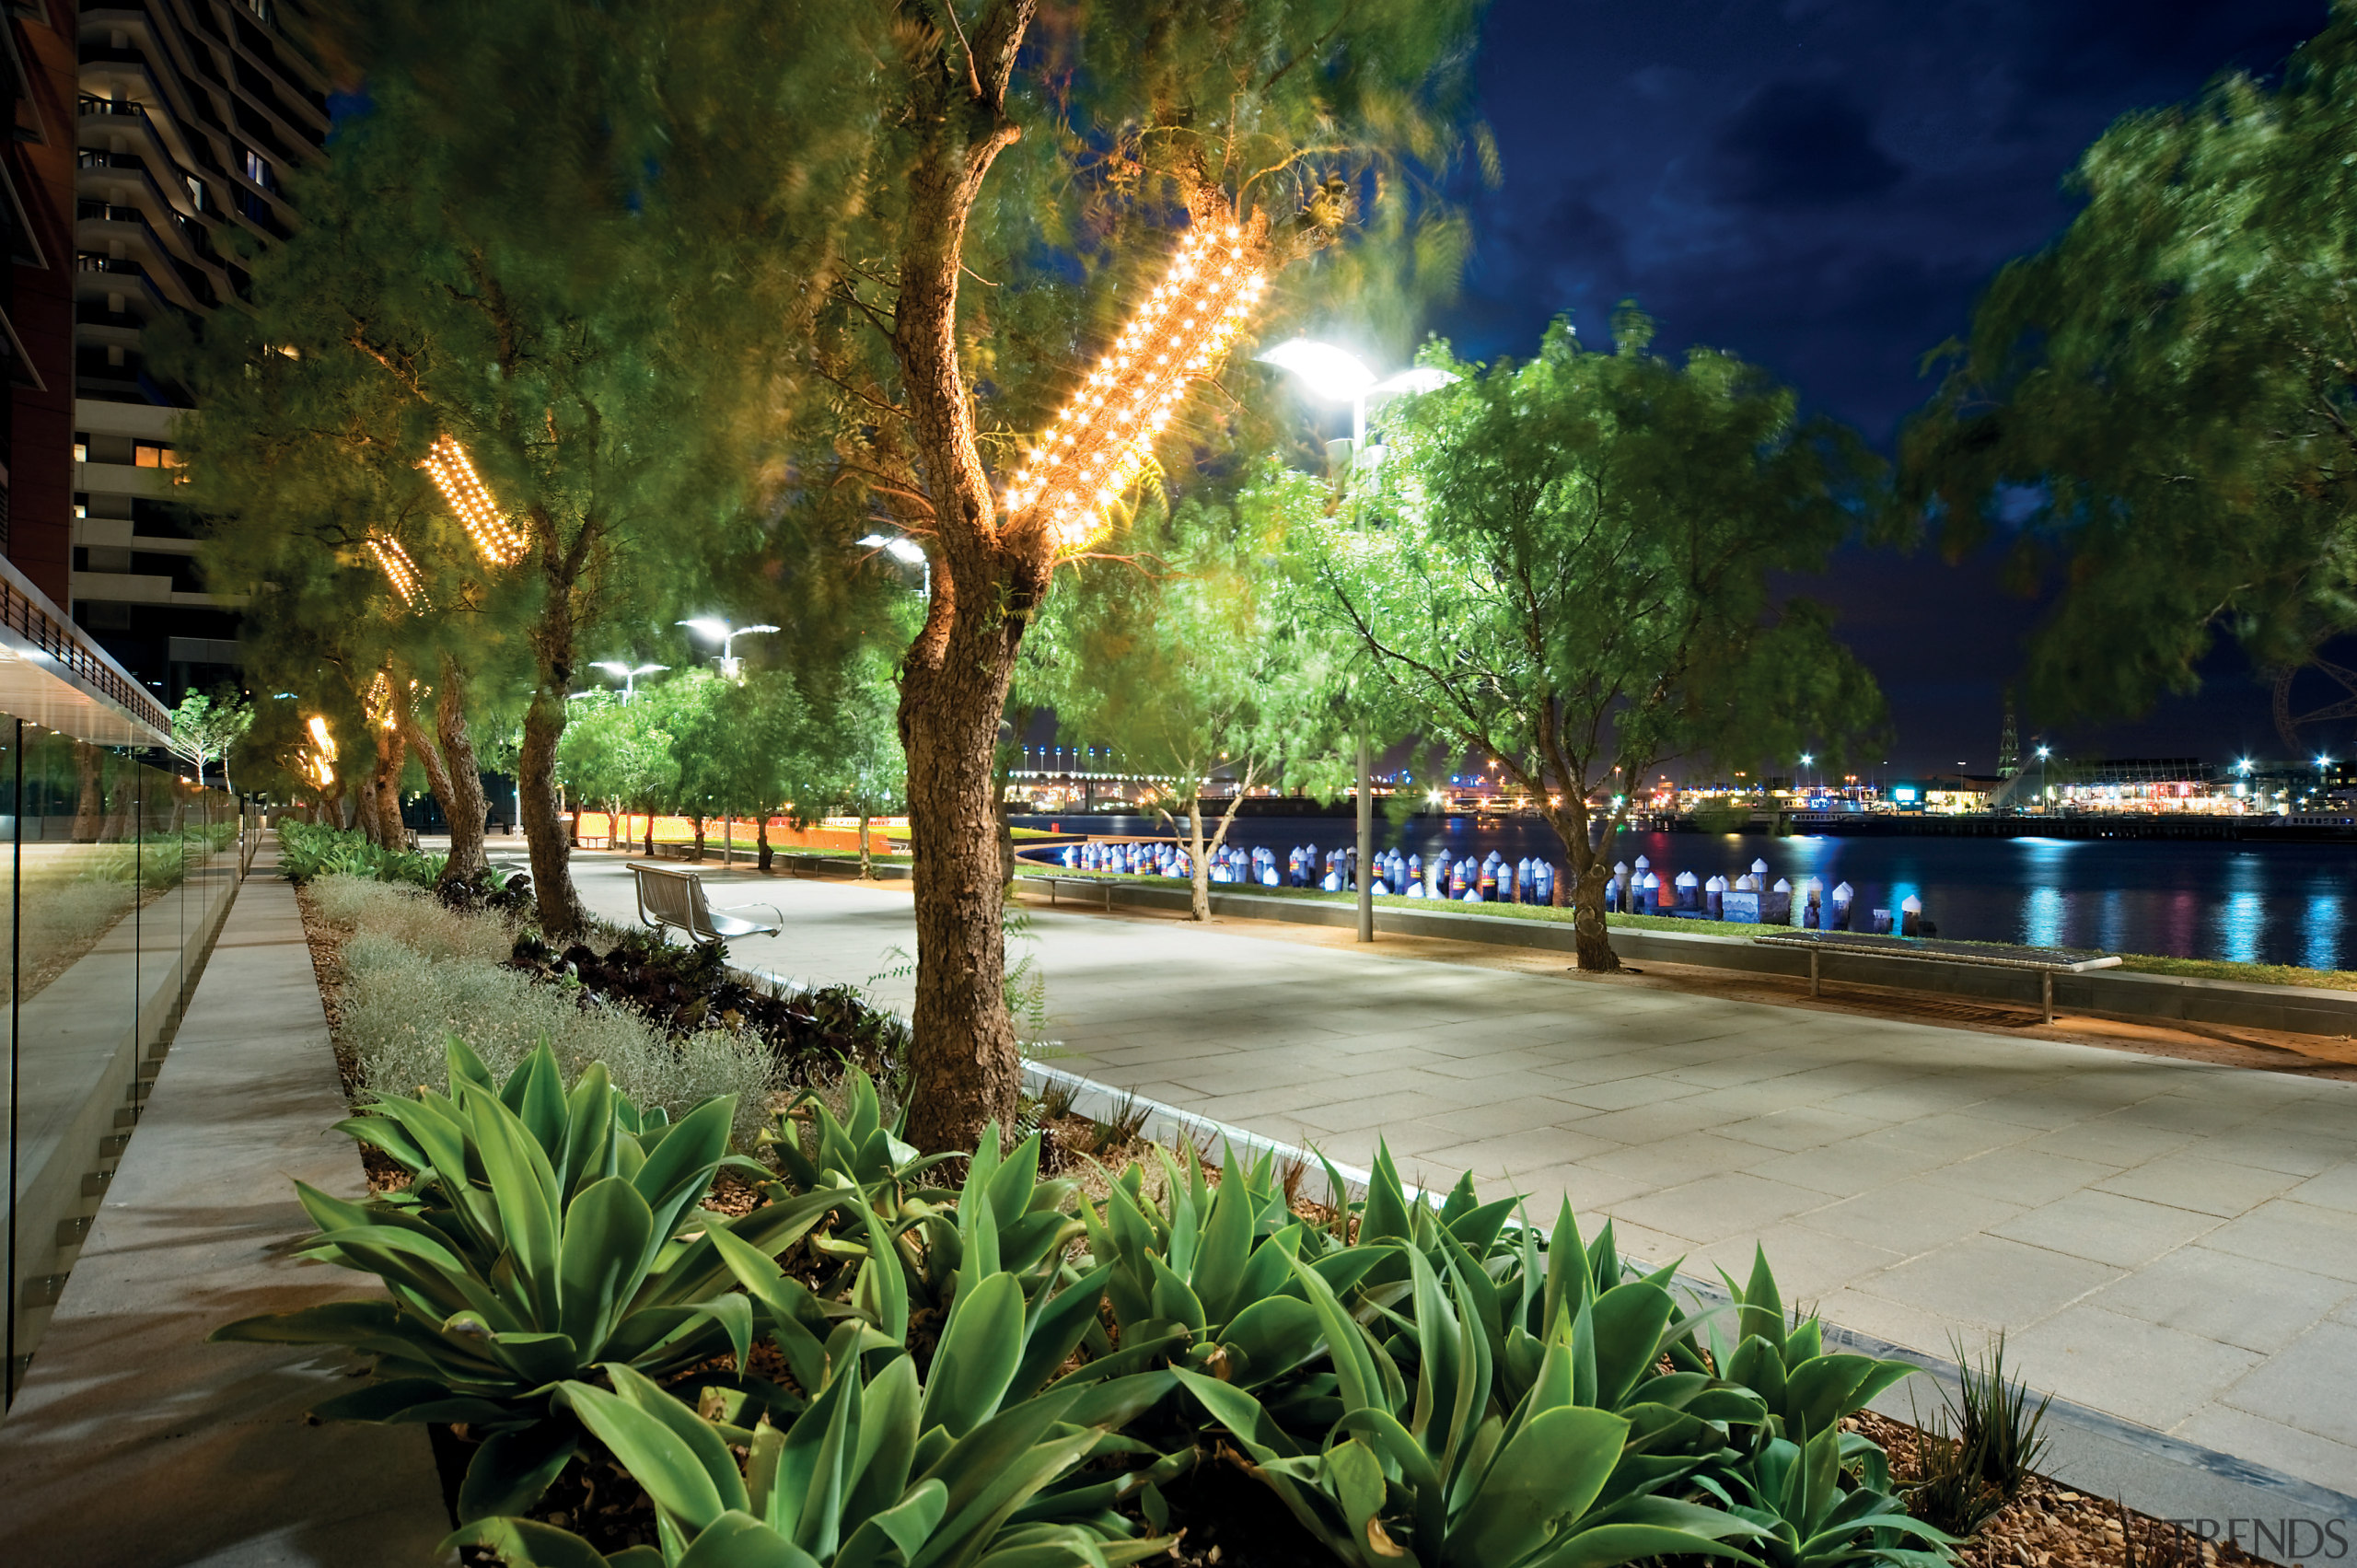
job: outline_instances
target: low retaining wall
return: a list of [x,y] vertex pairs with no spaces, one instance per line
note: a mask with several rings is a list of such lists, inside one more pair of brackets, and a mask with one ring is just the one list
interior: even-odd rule
[[[2179,1022],[2333,1037],[2357,1035],[2357,992],[2152,975],[2108,970],[2053,978],[2056,1010],[2139,1021]],[[2037,971],[1827,950],[1819,953],[1822,982],[1874,986],[2038,1007],[2041,1000]],[[1691,933],[1615,927],[1610,935],[1615,949],[1624,960],[1670,962],[1805,981],[1809,954],[1798,948],[1764,947],[1723,926]],[[1415,910],[1378,904],[1376,929],[1382,934],[1470,941],[1571,954],[1575,944],[1570,924],[1464,912],[1458,908]],[[1357,912],[1352,904],[1213,889],[1210,899],[1214,914],[1338,927],[1355,926]],[[1102,877],[1081,889],[1074,878],[1054,889],[1058,902],[1185,911],[1190,902],[1184,889],[1128,884]]]

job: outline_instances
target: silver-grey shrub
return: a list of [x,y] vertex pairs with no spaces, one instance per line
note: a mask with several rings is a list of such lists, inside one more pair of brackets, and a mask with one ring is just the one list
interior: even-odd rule
[[604,1063],[617,1087],[644,1107],[661,1106],[676,1118],[700,1102],[721,1094],[737,1095],[737,1136],[745,1144],[766,1121],[779,1077],[773,1054],[758,1038],[724,1031],[702,1032],[675,1043],[644,1018],[615,1008],[580,1006],[575,994],[497,966],[509,951],[512,936],[496,917],[453,912],[421,894],[386,884],[331,876],[310,885],[321,914],[354,929],[343,952],[342,1040],[355,1061],[365,1091],[386,1096],[412,1094],[423,1086],[447,1092],[445,1040],[454,1034],[467,1042],[496,1075],[504,1075],[546,1038],[569,1080],[592,1062]]

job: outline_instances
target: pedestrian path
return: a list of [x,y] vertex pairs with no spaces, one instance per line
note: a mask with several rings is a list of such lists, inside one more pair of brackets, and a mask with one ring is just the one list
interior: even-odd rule
[[[1062,1068],[1272,1137],[1306,1141],[1362,1167],[1384,1139],[1406,1171],[1440,1182],[1469,1167],[1494,1189],[1520,1188],[1549,1214],[1564,1193],[1585,1215],[1611,1215],[1628,1254],[1740,1271],[1762,1243],[1791,1298],[1814,1302],[1831,1322],[1937,1355],[2002,1327],[2019,1374],[2064,1399],[2342,1493],[2357,1493],[2357,1085],[2233,1069],[2062,1042],[1712,998],[1256,937],[1248,927],[1031,911]],[[735,946],[738,963],[808,982],[861,984],[891,1006],[909,1005],[908,979],[877,979],[915,947],[907,889],[751,877],[707,868],[717,903],[758,898],[783,906],[784,931]],[[633,918],[621,857],[575,860],[584,899],[608,919]]]
[[293,1195],[295,1179],[349,1200],[366,1193],[356,1146],[331,1126],[347,1112],[293,891],[264,859],[238,892],[143,1115],[0,1436],[0,1562],[83,1568],[425,1563],[447,1527],[428,1446],[418,1428],[305,1424],[308,1407],[349,1386],[345,1357],[284,1346],[204,1344],[211,1329],[237,1318],[377,1292],[373,1279],[290,1257],[291,1244],[313,1230]]

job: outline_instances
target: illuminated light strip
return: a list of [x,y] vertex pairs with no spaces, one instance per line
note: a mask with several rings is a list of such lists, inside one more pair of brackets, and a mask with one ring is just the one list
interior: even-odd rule
[[385,536],[371,535],[365,540],[366,546],[405,606],[415,607],[425,600],[421,574],[414,562],[399,541]]
[[1213,373],[1265,288],[1259,223],[1250,229],[1232,222],[1197,226],[1183,242],[1168,271],[1039,443],[1004,498],[1009,517],[1038,507],[1060,550],[1079,550],[1102,530],[1108,510],[1149,462],[1153,439],[1174,414],[1194,378]]
[[308,728],[314,744],[313,752],[306,759],[310,775],[322,789],[333,783],[335,775],[332,764],[339,754],[323,715],[312,715],[308,722]]
[[386,671],[380,669],[376,675],[366,699],[366,707],[372,719],[383,729],[391,730],[397,726],[389,679]]
[[494,565],[506,565],[521,559],[529,548],[528,536],[510,526],[501,515],[459,442],[447,434],[436,438],[423,463],[448,505],[463,524],[480,552]]

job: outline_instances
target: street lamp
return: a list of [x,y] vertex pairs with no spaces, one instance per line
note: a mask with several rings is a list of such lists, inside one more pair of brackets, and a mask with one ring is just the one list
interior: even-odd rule
[[922,591],[929,599],[930,592],[930,560],[921,547],[904,536],[888,536],[871,534],[857,540],[862,546],[882,550],[903,564],[920,564],[923,570],[923,584]]
[[734,628],[725,620],[713,617],[701,617],[674,622],[708,639],[719,642],[723,649],[718,660],[723,677],[734,680],[741,678],[741,660],[733,656],[733,641],[736,636],[776,633],[780,628],[770,623]]
[[1459,379],[1451,373],[1430,366],[1415,366],[1382,380],[1357,356],[1336,346],[1306,339],[1295,339],[1275,346],[1257,358],[1298,377],[1312,395],[1325,401],[1349,404],[1353,413],[1353,460],[1365,445],[1367,408],[1375,398],[1432,391]]
[[670,668],[652,663],[632,667],[618,661],[594,661],[592,666],[625,681],[624,702],[628,703],[634,698],[634,680],[637,674],[663,671]]

